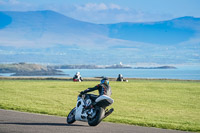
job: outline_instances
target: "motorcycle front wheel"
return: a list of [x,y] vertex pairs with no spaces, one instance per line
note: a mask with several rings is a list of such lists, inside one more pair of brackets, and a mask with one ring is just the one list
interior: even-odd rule
[[105,110],[101,107],[96,107],[96,116],[95,114],[94,118],[88,118],[88,124],[91,126],[97,126],[101,121],[104,117],[105,113]]
[[66,120],[68,124],[71,124],[75,122],[76,121],[75,118],[76,107],[74,108],[73,108],[70,112],[67,117],[67,120]]

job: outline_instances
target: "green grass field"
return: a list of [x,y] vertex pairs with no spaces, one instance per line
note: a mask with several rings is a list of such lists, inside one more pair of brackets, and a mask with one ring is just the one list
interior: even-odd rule
[[[117,123],[123,123],[142,126],[163,128],[198,132],[200,131],[200,82],[190,81],[182,81],[160,80],[132,80],[127,83],[123,82],[109,81],[113,92],[112,97],[115,101],[112,106],[115,110],[111,115],[104,120],[105,121]],[[0,109],[7,109],[46,114],[62,116],[66,116],[73,107],[75,107],[77,96],[79,92],[89,87],[93,87],[100,82],[94,81],[87,81],[79,83],[70,81],[48,80],[0,80]]]

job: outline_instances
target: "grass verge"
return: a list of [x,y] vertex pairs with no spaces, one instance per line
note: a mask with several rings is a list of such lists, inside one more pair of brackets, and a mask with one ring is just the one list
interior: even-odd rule
[[[116,102],[111,106],[116,110],[111,115],[104,120],[109,122],[130,124],[135,125],[179,130],[199,132],[200,130],[200,82],[190,81],[155,80],[129,80],[129,83],[111,81],[110,84],[113,92],[112,97]],[[70,110],[75,106],[78,93],[83,90],[94,86],[100,82],[96,81],[87,81],[79,83],[69,81],[57,80],[0,80],[0,109],[7,109],[46,114],[62,116],[67,116]]]

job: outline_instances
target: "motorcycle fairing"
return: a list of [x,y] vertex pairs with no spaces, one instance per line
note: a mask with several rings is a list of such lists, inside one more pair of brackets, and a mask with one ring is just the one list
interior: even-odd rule
[[114,104],[114,100],[108,96],[106,95],[102,95],[98,97],[95,101],[97,106],[104,107],[106,107],[112,104],[113,102]]
[[87,122],[88,121],[87,118],[88,114],[87,116],[86,112],[83,112],[84,108],[83,110],[84,106],[83,108],[84,102],[82,98],[78,98],[78,99],[76,107],[76,112],[75,119],[79,121],[83,121]]

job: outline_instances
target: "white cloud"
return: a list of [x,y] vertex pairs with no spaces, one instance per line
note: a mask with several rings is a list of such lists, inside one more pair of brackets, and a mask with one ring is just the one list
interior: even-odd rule
[[88,3],[84,5],[78,5],[75,7],[79,10],[86,11],[101,11],[112,10],[116,10],[117,9],[118,10],[123,9],[118,5],[114,4],[110,4],[100,3],[101,4],[93,3]]
[[32,10],[36,9],[34,6],[29,3],[25,2],[22,2],[18,0],[0,0],[0,10],[3,11],[25,11]]
[[114,4],[110,4],[110,9],[116,9],[120,10],[122,8],[118,5]]
[[66,15],[76,19],[88,22],[105,24],[106,23],[110,23],[129,22],[147,22],[165,20],[172,18],[172,15],[166,14],[153,13],[147,12],[140,10],[136,10],[132,8],[124,7],[116,4],[110,3],[112,4],[99,3],[101,4],[93,3],[89,3],[82,5],[78,5],[72,6],[71,5],[70,10],[65,7],[66,8],[58,8],[61,10],[58,12],[61,12]]

